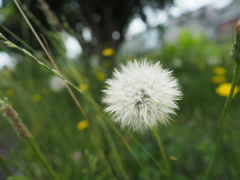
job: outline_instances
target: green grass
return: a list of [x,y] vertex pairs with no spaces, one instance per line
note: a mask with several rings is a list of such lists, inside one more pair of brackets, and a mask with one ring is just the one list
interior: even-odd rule
[[[101,106],[101,91],[104,87],[104,82],[97,78],[97,72],[107,72],[107,68],[89,63],[90,59],[82,56],[80,61],[69,61],[62,50],[51,44],[57,51],[63,52],[63,60],[57,61],[64,76],[71,82],[77,86],[86,82],[90,88],[83,95],[72,89],[81,104],[90,121],[92,129],[88,127],[81,131],[77,129],[77,123],[85,118],[78,109],[66,88],[58,92],[52,91],[49,86],[49,80],[53,74],[39,65],[30,57],[5,46],[1,43],[2,50],[7,51],[11,55],[17,54],[17,66],[13,69],[4,69],[0,71],[0,89],[2,94],[8,98],[10,102],[30,131],[39,145],[50,164],[61,179],[115,179],[106,157],[108,156],[119,179],[167,179],[156,162],[164,166],[156,139],[151,131],[143,135],[130,132],[110,123],[109,118],[98,109],[85,95],[89,96]],[[217,66],[224,66],[227,71],[227,82],[231,81],[234,63],[228,55],[232,46],[209,42],[204,36],[194,37],[184,30],[176,43],[168,43],[156,54],[148,54],[151,59],[157,60],[161,59],[164,66],[173,70],[175,75],[179,80],[184,96],[179,103],[180,109],[170,125],[166,127],[159,126],[158,131],[161,137],[164,149],[170,165],[173,180],[202,179],[213,152],[220,118],[226,98],[218,95],[215,91],[217,84],[213,84],[211,79],[214,74],[213,69]],[[211,172],[208,178],[222,180],[239,178],[238,166],[240,161],[239,154],[240,147],[239,143],[240,133],[239,110],[240,106],[239,102],[240,94],[237,94],[234,98],[224,124],[223,133],[218,153]],[[17,168],[24,175],[32,179],[44,180],[50,177],[48,173],[36,157],[35,153],[21,140],[17,136],[6,120],[1,115],[0,124],[0,142],[5,148],[0,151],[0,155],[4,157],[13,174],[17,174]],[[35,50],[32,55],[50,66],[42,52]],[[82,155],[79,159],[73,156],[77,151]],[[100,140],[103,146],[104,152],[100,147],[96,135]],[[180,59],[180,64],[176,65],[176,59]],[[33,100],[36,95],[41,98]],[[4,173],[3,178],[8,174]],[[56,38],[52,41],[56,43]]]

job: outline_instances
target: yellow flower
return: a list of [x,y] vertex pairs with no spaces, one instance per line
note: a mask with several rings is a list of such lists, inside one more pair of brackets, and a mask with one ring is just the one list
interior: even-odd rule
[[114,50],[111,48],[106,48],[102,50],[102,55],[105,56],[110,56],[114,54]]
[[11,97],[14,96],[14,90],[12,89],[8,89],[5,93],[7,97]]
[[[221,96],[228,97],[228,95],[229,95],[232,84],[230,83],[223,83],[221,84],[215,89],[216,93],[220,95]],[[233,97],[238,93],[240,89],[239,86],[236,86],[233,93]]]
[[111,66],[111,61],[109,59],[105,59],[103,62],[104,66],[107,67]]
[[42,98],[40,94],[36,94],[32,96],[32,100],[35,102],[37,102],[41,101]]
[[214,70],[213,70],[216,75],[225,75],[226,73],[226,69],[222,67],[218,66],[219,67],[215,67]]
[[101,81],[104,81],[106,78],[106,74],[102,72],[98,72],[97,75],[97,79]]
[[81,131],[82,130],[83,130],[89,126],[89,124],[87,120],[84,120],[80,121],[77,125],[77,129]]
[[83,92],[87,91],[89,87],[88,84],[84,83],[82,83],[82,84],[78,86],[78,89]]
[[222,83],[226,81],[226,77],[224,76],[213,76],[212,79],[211,79],[214,84],[217,84]]

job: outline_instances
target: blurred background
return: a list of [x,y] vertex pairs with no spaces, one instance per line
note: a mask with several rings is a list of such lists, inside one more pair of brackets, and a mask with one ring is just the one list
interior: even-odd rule
[[[104,81],[111,76],[114,67],[131,60],[146,58],[153,61],[161,61],[165,67],[174,71],[174,75],[178,78],[184,95],[183,100],[179,101],[180,109],[172,124],[167,127],[159,127],[159,133],[162,138],[166,153],[169,159],[174,179],[180,180],[191,179],[201,179],[212,154],[220,117],[222,109],[231,85],[234,63],[229,55],[234,39],[236,23],[240,15],[240,0],[224,0],[220,1],[208,0],[191,1],[183,0],[125,0],[121,1],[105,0],[61,0],[57,1],[43,0],[23,0],[18,2],[46,46],[50,51],[64,76],[72,82],[82,91],[93,98],[97,103],[104,107],[101,103],[101,90],[105,88]],[[110,172],[105,166],[101,152],[89,128],[88,124],[78,110],[66,89],[63,81],[35,63],[32,59],[0,42],[0,93],[7,97],[38,142],[50,162],[63,179],[113,179]],[[122,159],[124,168],[130,179],[157,179],[164,178],[150,158],[135,142],[128,132],[117,127],[126,141],[130,143],[137,156],[144,164],[144,170],[139,167],[120,138],[115,132],[81,95],[76,93],[77,97],[90,119],[91,123],[96,130],[97,134],[103,142],[113,163],[120,162],[115,157]],[[226,120],[218,155],[209,179],[239,179],[240,147],[239,140],[240,136],[239,87],[237,85],[234,98]],[[19,139],[2,115],[0,121],[0,156],[7,161],[8,171],[0,165],[0,179],[5,179],[10,174],[26,174],[37,179],[48,179],[47,174],[38,163],[30,149]],[[13,2],[9,0],[0,0],[0,32],[11,41],[33,53],[35,57],[48,65],[52,66],[31,31]],[[136,134],[135,136],[153,155],[157,160],[161,158],[154,138],[150,132],[144,135]],[[120,179],[126,179],[123,172],[118,171]],[[118,150],[118,154],[114,153],[114,147]]]

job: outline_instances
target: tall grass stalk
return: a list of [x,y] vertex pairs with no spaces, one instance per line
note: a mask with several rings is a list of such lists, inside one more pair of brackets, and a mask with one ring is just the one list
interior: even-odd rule
[[[113,155],[116,160],[116,162],[118,166],[122,173],[122,175],[125,180],[128,180],[129,178],[125,168],[124,167],[123,162],[122,164],[121,156],[120,156],[118,151],[117,150],[114,142],[111,135],[109,130],[105,123],[103,122],[104,123],[100,123],[103,129],[106,134],[106,136],[111,147],[113,151]],[[101,117],[98,118],[101,119]]]
[[[59,73],[59,76],[61,73],[54,59],[51,55],[51,54],[44,45],[44,44],[41,40],[33,27],[29,21],[27,17],[21,8],[22,5],[27,11],[29,15],[30,14],[33,19],[34,17],[34,15],[30,13],[26,6],[25,5],[21,3],[21,7],[19,4],[17,0],[14,0],[14,2],[17,7],[28,25],[39,43],[47,56],[54,67]],[[84,93],[80,91],[77,87],[72,84],[71,85],[69,84],[70,82],[67,83],[67,88],[72,97],[80,110],[85,119],[89,121],[89,120],[86,114],[75,96],[69,87],[68,84],[83,95],[86,96],[87,100],[96,107],[97,110],[102,114],[104,114],[102,108],[91,98]],[[126,140],[125,140],[116,128],[116,127],[111,124],[110,121],[109,117],[105,116],[104,116],[108,123],[114,131],[117,135],[118,134],[125,143],[130,151],[132,151],[132,154],[135,154],[133,150],[130,150],[130,147]],[[143,164],[139,162],[139,164],[142,164],[141,166],[144,167]],[[57,26],[61,26],[62,28],[62,24]],[[64,80],[62,77],[58,76]],[[49,13],[53,13],[51,12],[46,12]],[[135,138],[134,141],[137,141]],[[46,66],[44,67],[48,69]],[[42,2],[46,3],[45,1]],[[55,71],[54,69],[51,70]],[[99,139],[98,136],[97,139]],[[112,144],[114,144],[113,141]],[[148,154],[150,154],[149,151]],[[138,159],[137,156],[136,159]],[[89,123],[91,126],[90,122]],[[122,169],[121,167],[120,169]]]
[[[109,166],[113,175],[116,178],[114,179],[119,179],[117,174],[112,163],[111,162],[101,141],[98,137],[95,131],[92,127],[88,117],[85,112],[80,103],[77,99],[75,95],[69,86],[69,83],[66,83],[66,87],[72,98],[80,111],[85,119],[86,120],[87,120],[90,126],[91,131],[95,138],[106,159],[109,164]],[[26,22],[36,38],[42,48],[45,53],[56,70],[59,74],[61,73],[60,70],[55,62],[53,57],[49,51],[47,49],[42,41],[29,21],[25,14],[16,0],[14,0],[15,5],[16,5],[23,17]]]
[[[141,161],[136,155],[136,154],[130,145],[122,135],[119,131],[110,121],[109,117],[105,114],[100,106],[90,97],[77,88],[76,86],[69,81],[60,73],[54,69],[50,68],[50,67],[43,63],[39,60],[33,55],[28,51],[24,49],[19,47],[10,41],[1,33],[0,34],[0,38],[4,40],[2,41],[7,45],[12,48],[14,48],[22,52],[33,59],[36,62],[41,66],[45,68],[54,74],[59,77],[63,80],[70,86],[76,90],[78,92],[85,97],[85,98],[93,107],[97,112],[101,114],[101,116],[105,119],[108,124],[118,136],[119,136],[123,143],[127,148],[143,171],[146,171],[145,167],[144,169],[144,165]],[[162,172],[165,174],[164,170],[161,166],[159,162],[151,155],[151,153],[146,150],[136,138],[133,138],[134,141],[149,155],[151,159],[153,159],[155,163],[160,169],[162,168]],[[147,171],[146,174],[148,174]]]
[[[111,170],[116,179],[118,179],[117,175],[113,166],[111,162],[101,141],[92,127],[90,122],[89,121],[89,119],[83,109],[81,105],[72,91],[69,86],[73,87],[76,90],[84,96],[85,96],[89,103],[90,102],[97,111],[101,113],[107,121],[107,122],[117,135],[120,137],[124,144],[131,153],[143,171],[146,171],[143,164],[140,159],[136,156],[136,154],[124,137],[122,135],[110,121],[109,117],[104,114],[101,107],[91,98],[84,93],[80,91],[77,87],[63,77],[51,54],[37,34],[33,27],[24,13],[20,6],[16,0],[13,0],[24,18],[34,35],[44,51],[47,56],[55,69],[53,69],[48,66],[40,61],[34,56],[29,52],[24,49],[18,47],[14,44],[6,39],[1,33],[0,37],[4,39],[6,44],[11,47],[15,48],[21,51],[27,55],[31,57],[40,65],[51,71],[53,73],[65,81],[67,85],[67,88],[78,108],[84,117],[89,123],[90,127],[91,130],[100,148],[105,156],[107,161],[109,164]],[[121,172],[125,179],[128,179],[126,172],[120,158],[117,158],[117,164]],[[114,154],[118,154],[118,153],[115,147],[114,142],[110,142]],[[156,163],[157,161],[149,152],[148,153],[152,159],[153,159],[157,166],[161,169],[160,163]],[[141,144],[134,138],[133,140],[139,144]],[[165,175],[165,171],[162,167],[162,171]],[[110,135],[109,133],[108,131],[108,135]],[[147,151],[146,149],[143,150]],[[148,174],[147,172],[144,173]]]
[[20,38],[9,29],[2,24],[0,24],[0,27],[9,34],[15,39],[28,49],[32,51],[34,51],[34,49],[30,46],[23,40]]
[[233,77],[232,84],[230,91],[230,92],[224,106],[221,116],[218,130],[215,145],[214,152],[211,159],[204,176],[204,180],[206,180],[207,179],[214,162],[215,158],[217,154],[219,145],[221,138],[224,121],[230,105],[231,101],[233,97],[234,91],[237,84],[240,72],[240,19],[237,24],[236,38],[236,42],[234,44],[230,55],[235,62],[236,63],[235,65]]
[[159,168],[160,172],[161,172],[166,175],[167,175],[167,173],[165,169],[164,169],[159,161],[158,162],[156,158],[154,158],[154,157],[144,146],[143,144],[136,139],[133,135],[129,133],[130,137],[140,146],[143,150],[150,158],[151,159],[152,159],[156,166]]
[[[44,44],[41,40],[31,24],[25,14],[16,0],[14,0],[14,1],[20,12],[36,38],[39,43],[47,56],[52,64],[56,70],[52,69],[35,58],[32,54],[28,52],[27,54],[25,50],[21,52],[23,52],[33,58],[39,64],[43,66],[54,73],[54,74],[58,76],[66,82],[66,86],[70,94],[77,106],[80,111],[86,120],[89,122],[90,128],[95,138],[98,143],[100,148],[105,156],[108,163],[112,170],[111,170],[116,179],[118,179],[117,175],[111,162],[101,141],[92,127],[90,122],[88,118],[81,105],[72,91],[68,85],[69,85],[86,97],[86,98],[90,103],[94,105],[95,109],[97,109],[100,113],[104,114],[102,111],[101,107],[97,105],[97,103],[84,93],[82,92],[75,86],[70,82],[68,81],[62,76],[60,71],[51,54],[44,45]],[[132,148],[131,147],[125,139],[119,132],[112,124],[109,119],[109,117],[105,116],[105,120],[106,118],[108,123],[114,131],[121,139],[124,143],[127,148],[131,153],[144,172],[145,170],[144,166],[142,163],[136,155]],[[117,158],[117,165],[118,165],[121,172],[125,179],[128,179],[125,168],[122,164],[122,160],[119,158]],[[113,148],[114,154],[118,154],[117,150],[113,147],[115,147],[114,142],[110,142]],[[24,50],[20,48],[16,49],[22,50]],[[108,131],[108,135],[110,135],[109,133]]]
[[27,142],[27,143],[31,148],[42,163],[45,167],[51,176],[53,180],[60,180],[56,173],[50,165],[34,139],[31,135],[26,127],[12,107],[8,104],[6,99],[2,99],[4,100],[0,100],[0,107],[1,107],[0,111],[2,111],[13,127],[16,131],[19,137]]
[[[140,160],[131,146],[126,140],[116,127],[111,123],[109,116],[106,115],[103,111],[100,106],[96,104],[94,103],[96,102],[92,102],[92,104],[95,104],[94,107],[95,107],[97,112],[98,112],[103,116],[107,123],[118,137],[122,140],[123,143],[136,161],[138,165],[141,169],[141,170],[145,172],[148,177],[149,175],[147,171],[146,173],[146,169],[144,165],[141,160]],[[138,143],[136,144],[142,144],[135,138],[132,139],[136,142]],[[140,147],[144,149],[143,145],[142,147],[141,145]],[[89,101],[92,101],[92,99],[89,99]],[[149,151],[148,154],[150,154]],[[146,148],[145,150],[147,151]],[[153,157],[152,155],[151,157]]]
[[12,175],[12,173],[10,169],[8,167],[6,162],[4,158],[0,156],[0,165],[4,171],[8,176]]
[[51,176],[52,176],[53,180],[60,180],[56,173],[49,164],[46,158],[40,149],[38,145],[32,136],[28,136],[30,137],[25,138],[25,140],[29,146],[30,146],[37,156],[41,161],[42,163],[46,168]]
[[171,180],[172,179],[171,172],[167,157],[166,156],[161,140],[159,135],[156,129],[157,128],[153,128],[153,133],[156,138],[158,146],[159,146],[160,153],[163,160],[163,164],[164,162],[165,168],[167,173],[165,174],[168,178],[169,179]]

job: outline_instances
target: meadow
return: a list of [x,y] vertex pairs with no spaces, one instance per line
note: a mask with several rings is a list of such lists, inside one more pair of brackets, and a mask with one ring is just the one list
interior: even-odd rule
[[[6,97],[25,125],[51,167],[57,175],[57,179],[65,180],[86,179],[126,179],[153,180],[158,179],[195,180],[202,179],[213,154],[222,111],[229,92],[233,76],[234,62],[229,55],[232,48],[232,42],[226,43],[213,42],[207,39],[203,34],[196,37],[186,30],[183,29],[175,43],[166,42],[163,47],[153,52],[149,52],[143,55],[135,54],[129,57],[122,52],[116,52],[110,47],[101,53],[105,59],[96,63],[83,54],[75,59],[69,59],[66,54],[66,50],[63,40],[57,32],[48,39],[50,46],[56,56],[55,61],[64,77],[76,87],[75,89],[70,85],[76,99],[72,98],[64,82],[58,77],[58,73],[51,70],[56,68],[49,61],[43,51],[31,48],[31,44],[26,45],[15,38],[17,47],[23,47],[34,55],[33,57],[1,38],[0,48],[11,55],[17,62],[15,68],[3,68],[0,72],[0,84],[1,100]],[[105,105],[101,101],[103,94],[102,90],[106,88],[105,80],[111,77],[112,68],[111,64],[116,57],[123,64],[134,59],[146,58],[150,61],[160,61],[164,67],[173,71],[175,76],[179,81],[183,95],[182,100],[178,101],[179,109],[168,126],[159,125],[156,130],[161,138],[163,147],[170,167],[172,179],[166,176],[166,171],[158,140],[151,130],[144,133],[135,133],[127,129],[121,129],[119,125],[111,122],[111,115],[104,112]],[[33,179],[42,180],[53,179],[47,168],[38,155],[24,138],[19,138],[4,114],[0,119],[0,178],[11,180],[26,180]],[[239,179],[240,147],[239,141],[240,135],[239,86],[237,86],[223,126],[222,135],[217,155],[207,179]],[[50,67],[49,69],[42,65],[37,63],[36,59]],[[1,29],[3,36],[10,33]],[[79,102],[81,106],[80,111],[75,100]]]

